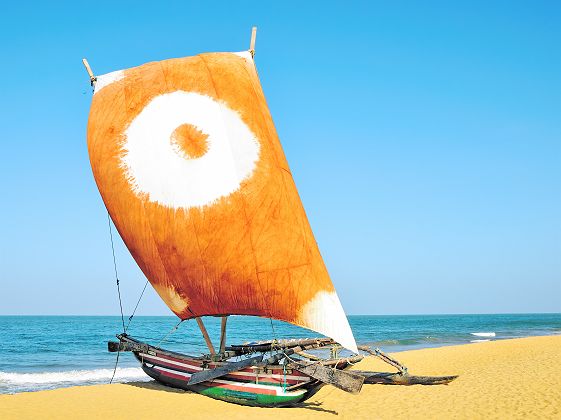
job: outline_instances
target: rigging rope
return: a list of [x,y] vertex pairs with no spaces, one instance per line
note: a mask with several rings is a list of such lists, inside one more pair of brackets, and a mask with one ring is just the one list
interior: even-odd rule
[[109,383],[112,384],[113,381],[115,376],[119,360],[120,352],[120,345],[118,350],[115,364],[113,372],[111,379]]
[[272,317],[269,317],[272,333],[275,341],[279,341],[278,340],[274,327]]
[[160,341],[156,346],[157,347],[158,347],[163,343],[166,338],[177,330],[181,323],[182,323],[186,320],[180,320],[180,322],[171,329]]
[[[120,310],[121,318],[123,329],[123,333],[126,333],[121,296],[120,289],[120,282],[118,276],[114,245],[111,223],[111,218],[108,211],[107,213],[109,230],[113,261],[114,269],[119,301]],[[120,355],[120,345],[117,354],[115,364],[113,372],[110,382],[111,385],[115,377]]]
[[144,286],[144,287],[136,304],[134,309],[132,313],[128,319],[128,322],[126,327],[125,332],[127,331],[133,318],[141,300],[145,291],[149,281],[147,279]]
[[111,243],[112,252],[114,268],[115,276],[117,287],[119,301],[121,318],[123,329],[123,333],[126,333],[126,329],[124,320],[123,309],[120,290],[120,282],[118,276],[116,261],[114,245],[112,230],[111,222],[111,218],[109,212],[107,212],[109,231]]

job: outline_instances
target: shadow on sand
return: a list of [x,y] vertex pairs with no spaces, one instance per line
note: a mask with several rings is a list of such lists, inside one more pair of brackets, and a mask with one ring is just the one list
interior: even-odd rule
[[158,391],[162,391],[172,393],[181,393],[188,394],[193,393],[192,391],[182,390],[184,389],[175,388],[163,385],[153,380],[146,382],[141,381],[135,382],[126,382],[122,384],[141,388],[148,389]]
[[[127,382],[122,384],[140,388],[166,392],[175,393],[190,394],[194,392],[176,388],[169,387],[161,384],[155,381],[151,381],[145,382],[140,381],[136,382]],[[321,407],[322,403],[316,402],[305,402],[297,404],[292,408],[299,408],[322,412],[327,414],[338,415],[337,411],[325,409]],[[284,407],[288,410],[292,407]]]
[[322,408],[322,403],[316,402],[302,402],[304,403],[297,404],[293,407],[296,408],[301,408],[310,410],[317,411],[328,414],[336,415],[340,414],[336,411]]

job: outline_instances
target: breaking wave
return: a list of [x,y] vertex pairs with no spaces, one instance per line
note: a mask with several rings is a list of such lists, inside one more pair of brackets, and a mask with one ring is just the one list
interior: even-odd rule
[[[108,383],[113,375],[113,369],[96,369],[92,370],[79,370],[52,372],[20,373],[0,371],[0,394],[2,388],[6,388],[13,392],[18,392],[36,390],[42,390],[58,388],[66,386],[88,385]],[[140,368],[118,368],[115,375],[113,382],[146,381],[150,379]]]
[[494,332],[477,332],[473,333],[470,333],[471,335],[481,337],[495,337],[496,335],[496,333]]

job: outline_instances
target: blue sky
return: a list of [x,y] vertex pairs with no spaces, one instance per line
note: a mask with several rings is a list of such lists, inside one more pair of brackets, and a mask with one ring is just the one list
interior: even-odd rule
[[[89,167],[85,137],[91,92],[80,58],[87,57],[97,75],[155,60],[213,51],[235,51],[247,49],[251,25],[258,25],[256,61],[267,99],[317,240],[348,314],[561,312],[561,5],[557,1],[383,2],[236,2],[93,2],[4,3],[0,20],[0,112],[2,126],[0,164],[0,314],[118,314],[106,215]],[[143,276],[119,241],[117,255],[126,313],[131,309],[144,283]],[[139,314],[169,314],[151,289],[140,308]]]

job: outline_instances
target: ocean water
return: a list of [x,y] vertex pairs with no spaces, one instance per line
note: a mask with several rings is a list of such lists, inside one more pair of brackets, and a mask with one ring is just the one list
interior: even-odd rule
[[[122,330],[121,317],[111,316],[0,316],[0,393],[15,393],[80,385],[108,383],[112,376],[117,354],[107,352],[107,341],[113,339]],[[358,343],[379,347],[388,353],[412,349],[469,343],[484,340],[496,340],[529,336],[561,334],[561,314],[503,314],[491,315],[348,316],[350,323]],[[175,331],[178,320],[174,317],[156,317],[138,316],[132,320],[128,333],[155,345],[189,354],[203,354],[207,349],[195,321],[182,322]],[[312,332],[285,323],[254,317],[230,316],[228,323],[228,344],[275,338],[303,338],[318,336]],[[130,353],[121,353],[115,381],[121,382],[150,380],[139,367],[138,363]],[[205,318],[205,325],[217,345],[220,328],[220,318]]]

